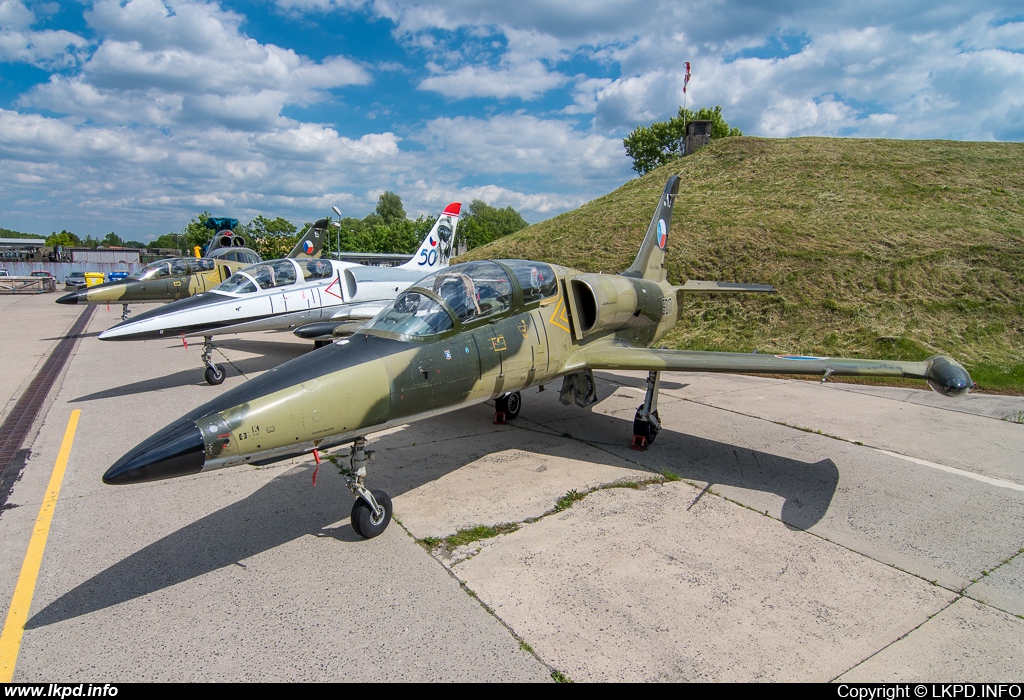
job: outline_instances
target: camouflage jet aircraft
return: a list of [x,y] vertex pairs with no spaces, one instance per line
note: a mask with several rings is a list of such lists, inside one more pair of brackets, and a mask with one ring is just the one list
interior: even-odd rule
[[355,335],[286,363],[227,392],[166,427],[124,455],[102,477],[106,484],[129,484],[203,472],[239,464],[265,464],[311,452],[318,463],[320,450],[352,442],[346,482],[356,499],[350,516],[353,529],[366,539],[383,533],[392,515],[391,499],[385,492],[366,488],[366,434],[494,399],[498,421],[519,415],[522,389],[562,379],[561,401],[586,407],[598,401],[593,370],[648,370],[647,391],[633,422],[633,446],[645,450],[661,429],[657,407],[660,371],[677,371],[907,377],[926,380],[935,391],[948,396],[962,395],[974,384],[965,369],[948,356],[934,356],[922,363],[796,356],[662,350],[651,347],[677,323],[678,295],[694,291],[771,291],[770,287],[693,282],[676,287],[667,282],[663,263],[673,201],[680,181],[670,178],[634,263],[619,275],[585,273],[541,262],[514,260],[467,262],[436,272],[413,285]]
[[174,337],[204,337],[203,360],[206,382],[216,385],[225,381],[224,366],[212,362],[213,335],[272,330],[290,330],[300,326],[327,326],[327,339],[314,341],[317,347],[334,339],[330,333],[340,326],[354,330],[389,305],[398,293],[427,273],[447,267],[461,204],[456,202],[448,205],[427,234],[412,259],[398,267],[378,267],[334,260],[314,259],[302,264],[293,259],[266,261],[244,268],[210,291],[151,310],[102,332],[99,340],[141,340]]
[[[243,267],[260,262],[260,256],[246,246],[246,240],[228,229],[216,232],[203,258],[170,258],[151,263],[123,280],[108,282],[66,294],[55,300],[61,304],[101,304],[122,303],[122,320],[128,319],[128,303],[174,301],[204,292],[222,283]],[[312,258],[318,256],[322,248],[329,219],[322,219],[312,225],[289,253],[291,258]],[[227,221],[224,219],[210,219],[214,221]]]

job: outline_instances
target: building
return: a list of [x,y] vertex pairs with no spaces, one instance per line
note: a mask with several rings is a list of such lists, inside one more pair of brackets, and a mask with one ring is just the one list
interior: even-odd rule
[[0,260],[15,262],[29,261],[43,249],[45,245],[45,239],[21,238],[0,238]]

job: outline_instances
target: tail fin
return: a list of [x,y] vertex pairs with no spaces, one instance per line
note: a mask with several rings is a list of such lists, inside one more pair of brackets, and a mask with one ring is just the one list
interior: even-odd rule
[[667,182],[655,213],[650,224],[637,256],[631,266],[620,274],[624,276],[659,281],[667,279],[663,264],[674,201],[678,191],[680,179],[674,174]]
[[322,219],[313,223],[288,254],[287,258],[304,259],[319,257],[326,239],[330,219]]
[[461,203],[453,202],[447,206],[432,228],[411,260],[398,267],[405,269],[421,271],[425,274],[432,271],[447,267],[453,250],[455,234],[461,208]]

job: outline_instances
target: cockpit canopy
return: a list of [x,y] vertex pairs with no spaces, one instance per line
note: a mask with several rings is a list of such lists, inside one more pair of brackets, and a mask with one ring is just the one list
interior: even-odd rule
[[[439,334],[453,329],[457,323],[462,325],[480,320],[493,320],[514,311],[519,303],[526,306],[557,294],[557,281],[553,269],[548,264],[521,260],[468,262],[443,269],[422,279],[397,297],[394,303],[366,325],[365,330],[416,338]],[[517,302],[516,287],[522,295],[522,302]]]
[[258,263],[261,258],[253,251],[246,248],[222,248],[213,251],[209,257],[197,258],[171,258],[154,261],[128,277],[134,280],[148,280],[166,277],[190,275],[214,270],[217,259],[248,264]]
[[147,265],[129,277],[134,280],[147,280],[165,277],[182,276],[213,270],[215,266],[215,261],[207,258],[173,258],[156,261]]
[[213,290],[231,294],[247,294],[262,290],[290,286],[302,282],[330,277],[334,274],[330,261],[315,259],[299,261],[294,259],[278,259],[259,263],[243,269],[233,275]]

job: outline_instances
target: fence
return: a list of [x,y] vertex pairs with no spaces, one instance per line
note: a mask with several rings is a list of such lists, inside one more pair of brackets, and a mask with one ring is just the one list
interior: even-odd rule
[[14,262],[0,261],[0,269],[6,269],[9,276],[28,276],[34,271],[44,270],[49,272],[61,285],[70,272],[101,272],[107,275],[111,272],[127,270],[131,274],[143,266],[139,264],[105,263],[61,263],[39,262]]

